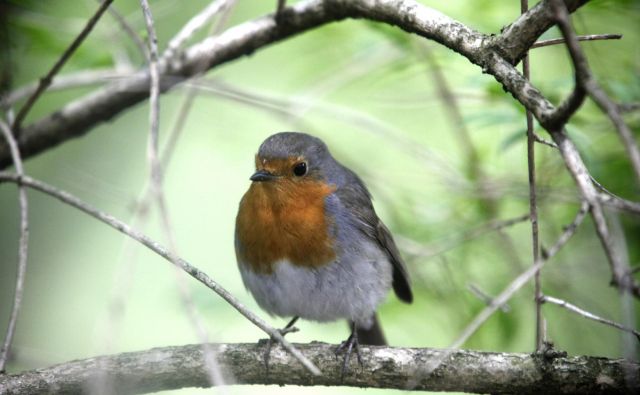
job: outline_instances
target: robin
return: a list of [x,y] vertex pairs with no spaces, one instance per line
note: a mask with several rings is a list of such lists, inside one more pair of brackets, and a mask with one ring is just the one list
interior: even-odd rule
[[[378,323],[376,310],[392,286],[401,301],[411,303],[413,298],[406,268],[390,232],[378,217],[373,207],[368,189],[356,174],[333,158],[327,147],[320,139],[307,134],[295,132],[281,132],[268,137],[261,145],[255,157],[256,172],[250,177],[252,183],[240,202],[235,231],[235,248],[238,265],[243,281],[261,308],[273,315],[293,318],[281,332],[285,334],[291,331],[298,318],[322,322],[346,319],[350,322],[351,334],[337,349],[336,353],[346,351],[343,364],[343,375],[354,347],[360,363],[359,344],[385,345],[386,341]],[[268,367],[269,347],[264,357]]]

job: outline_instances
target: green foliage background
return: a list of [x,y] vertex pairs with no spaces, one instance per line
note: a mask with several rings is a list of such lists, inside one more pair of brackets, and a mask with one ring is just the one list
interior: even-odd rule
[[[403,305],[392,295],[379,311],[390,344],[398,346],[447,347],[485,304],[468,290],[470,283],[494,296],[531,263],[530,225],[525,222],[466,241],[464,236],[493,220],[510,219],[529,212],[524,110],[489,76],[452,51],[389,27],[361,21],[346,21],[316,29],[215,69],[205,77],[217,83],[215,91],[202,91],[196,99],[166,178],[166,191],[180,254],[266,318],[241,284],[233,251],[233,232],[236,207],[249,182],[255,150],[263,139],[280,130],[303,130],[323,138],[338,159],[361,175],[373,193],[377,211],[396,236],[412,275],[416,296],[414,305]],[[136,245],[135,259],[122,263],[124,237],[106,226],[46,196],[29,191],[31,237],[25,299],[9,371],[13,372],[100,354],[198,342],[179,298],[173,269],[167,262]],[[78,138],[26,161],[27,173],[66,190],[125,221],[131,221],[132,206],[147,176],[146,151],[149,105],[146,101]],[[11,82],[14,89],[43,76],[96,9],[95,1],[20,1],[4,2]],[[582,44],[596,77],[609,93],[619,102],[640,102],[640,1],[594,0],[574,16],[574,27],[581,34],[622,33],[623,40]],[[610,270],[589,218],[569,244],[543,271],[543,292],[571,302],[601,316],[623,322],[619,292],[609,286]],[[569,125],[569,134],[575,139],[593,176],[615,194],[638,201],[640,189],[610,121],[588,101]],[[547,146],[536,145],[541,244],[550,246],[579,209],[579,197],[559,155]],[[534,307],[532,286],[527,286],[509,302],[510,312],[498,312],[464,345],[468,348],[512,352],[531,352],[534,345]],[[543,308],[550,340],[567,353],[621,357],[625,346],[619,332],[550,305]],[[142,67],[143,59],[112,18],[106,15],[61,73],[114,67],[114,58],[129,58],[134,67]],[[3,335],[10,311],[17,256],[19,212],[15,185],[0,185],[0,325]],[[254,342],[265,336],[213,293],[194,281],[187,281],[198,309],[215,342]],[[520,13],[518,1],[422,1],[481,32],[497,34]],[[557,103],[572,90],[573,80],[571,65],[563,45],[533,50],[531,58],[533,83]],[[435,86],[428,55],[440,66],[457,100],[479,160],[472,162],[462,149]],[[161,50],[180,27],[208,2],[151,1]],[[609,218],[619,248],[627,252],[631,266],[640,264],[640,219],[610,211]],[[348,336],[345,323],[320,324],[302,321],[289,339],[296,342],[321,341],[337,343]],[[93,88],[79,88],[45,94],[33,109],[26,123],[40,118]],[[161,97],[161,136],[167,138],[188,89],[179,87]],[[235,24],[273,11],[275,1],[239,1],[228,24]],[[115,5],[142,35],[145,29],[137,1],[115,1]],[[336,391],[323,388],[234,387],[232,393],[276,392],[309,393]],[[258,96],[251,104],[229,99],[230,86]],[[145,233],[165,242],[154,211]],[[114,315],[108,309],[114,291],[125,300]],[[638,140],[640,122],[637,111],[626,116]],[[284,325],[285,319],[268,318],[276,326]],[[558,37],[554,28],[542,38]]]

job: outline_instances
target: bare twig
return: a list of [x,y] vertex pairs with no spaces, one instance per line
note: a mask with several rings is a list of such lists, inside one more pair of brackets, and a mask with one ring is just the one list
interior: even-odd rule
[[543,260],[547,260],[551,257],[557,254],[562,247],[566,244],[573,235],[579,226],[582,222],[589,209],[589,204],[583,200],[581,204],[580,208],[573,221],[569,225],[564,228],[564,231],[559,237],[554,245],[548,249],[544,248],[541,248],[541,256]]
[[218,0],[212,2],[200,12],[190,19],[176,35],[170,40],[166,49],[162,56],[165,60],[172,58],[184,43],[220,12],[231,5],[236,0]]
[[[489,295],[474,284],[468,284],[467,288],[468,288],[471,293],[488,305],[492,305],[494,302],[494,297]],[[504,304],[499,307],[502,312],[507,313],[511,310],[508,304]]]
[[440,242],[436,242],[431,245],[424,245],[411,239],[406,238],[399,235],[395,237],[404,252],[426,259],[439,255],[463,243],[485,235],[490,232],[498,231],[528,220],[530,214],[525,214],[517,217],[505,220],[493,220],[468,230],[463,231],[461,235],[453,236],[449,238],[452,241]]
[[[49,91],[60,90],[99,84],[112,81],[121,78],[131,77],[134,71],[120,71],[112,69],[96,69],[92,70],[85,70],[62,75],[55,76],[48,88]],[[0,98],[0,102],[2,106],[10,106],[27,97],[34,94],[38,88],[38,83],[34,82],[14,90],[4,97]]]
[[[141,0],[141,4],[145,18],[150,44],[149,69],[151,74],[150,115],[149,165],[151,170],[150,185],[152,193],[156,200],[159,210],[162,227],[169,244],[171,254],[177,256],[177,249],[173,233],[168,209],[163,189],[163,179],[162,170],[158,155],[159,115],[159,82],[157,41],[153,19],[147,0]],[[207,345],[209,341],[209,336],[204,324],[198,314],[187,286],[181,276],[181,274],[176,266],[176,279],[181,299],[191,323],[195,330],[200,342],[204,344],[203,350],[208,367],[209,379],[213,385],[224,385],[225,380],[213,349]],[[170,58],[172,53],[188,38],[200,28],[228,3],[227,1],[219,1],[211,4],[205,11],[189,21],[170,43],[165,55]]]
[[315,375],[321,374],[318,368],[287,341],[279,332],[249,310],[230,293],[207,275],[183,259],[173,254],[168,250],[153,240],[112,216],[96,209],[72,195],[28,176],[21,177],[16,174],[8,172],[0,172],[0,181],[19,183],[51,196],[89,215],[134,239],[151,250],[182,269],[191,276],[215,292],[251,322],[276,340],[311,372]]
[[150,99],[150,110],[149,115],[150,129],[147,148],[148,161],[150,172],[151,183],[154,193],[159,193],[161,186],[161,176],[159,172],[158,151],[160,106],[159,108],[160,81],[158,69],[158,55],[157,38],[150,8],[147,0],[140,0],[142,10],[148,35],[149,47]]
[[547,140],[538,135],[537,133],[533,132],[533,137],[535,141],[544,145],[554,148],[558,149],[557,144],[556,145],[553,141]]
[[7,124],[0,119],[0,128],[5,139],[10,148],[18,179],[18,187],[20,211],[20,238],[19,243],[17,272],[13,302],[12,309],[9,320],[7,330],[0,354],[0,373],[4,373],[14,335],[17,321],[21,306],[24,289],[24,284],[27,266],[28,242],[29,237],[28,218],[28,204],[26,192],[26,188],[21,184],[20,180],[24,175],[24,171],[20,154],[18,147],[12,132]]
[[62,55],[46,75],[40,79],[38,87],[18,113],[12,127],[14,133],[19,133],[22,122],[36,101],[52,82],[53,77],[62,67],[84,40],[91,31],[102,15],[114,0],[103,0],[95,14],[90,18],[84,28]]
[[[536,184],[535,153],[535,144],[533,116],[530,110],[526,109],[527,145],[527,161],[529,192],[529,216],[531,224],[532,253],[533,257],[532,261],[534,264],[539,261],[539,233],[537,207]],[[543,343],[543,321],[540,298],[542,296],[541,285],[540,271],[537,271],[534,277],[535,328],[535,346],[536,350],[540,350]],[[530,80],[530,74],[529,53],[527,52],[522,60],[523,74],[525,79]],[[522,14],[528,11],[528,0],[520,0]]]
[[632,102],[630,103],[622,103],[618,104],[619,111],[622,113],[627,113],[636,111],[640,110],[640,102]]
[[[581,35],[576,37],[578,41],[584,41],[607,40],[620,39],[624,36],[621,34],[595,34],[593,35]],[[551,39],[539,41],[532,45],[531,49],[560,44],[566,43],[564,38],[557,38],[555,39]]]
[[[117,11],[113,5],[109,5],[108,11],[113,18],[118,24],[121,28],[136,46],[143,58],[144,59],[148,59],[149,54],[148,49],[143,40],[140,36],[136,31],[121,13]],[[99,2],[102,0],[95,0]]]
[[[461,154],[466,160],[466,172],[468,177],[482,188],[485,181],[485,177],[479,159],[479,155],[466,125],[459,105],[439,64],[435,58],[428,44],[418,46],[422,53],[422,58],[427,62],[432,80],[435,85],[438,95],[441,101],[452,131],[458,144]],[[495,206],[494,202],[484,202],[491,206]]]
[[637,331],[631,328],[628,328],[620,324],[615,322],[598,316],[580,308],[570,303],[560,299],[546,295],[541,298],[542,303],[550,303],[555,304],[575,313],[584,317],[619,329],[626,332],[631,333],[637,337],[640,341],[640,332]]
[[[571,26],[571,24],[566,6],[561,0],[553,0],[553,5],[559,27],[565,40],[573,62],[576,76],[576,90],[581,90],[585,93],[588,93],[591,98],[610,119],[614,125],[630,159],[631,164],[638,182],[640,183],[640,151],[631,131],[624,121],[621,115],[617,104],[610,99],[593,76],[589,68],[587,60],[581,48],[575,33]],[[561,127],[564,125],[557,125]]]

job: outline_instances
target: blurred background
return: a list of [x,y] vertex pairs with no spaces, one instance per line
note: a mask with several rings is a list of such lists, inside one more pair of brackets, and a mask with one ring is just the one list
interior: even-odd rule
[[[448,347],[480,310],[532,262],[530,223],[521,217],[529,212],[524,109],[492,78],[451,50],[387,26],[351,20],[318,28],[219,67],[198,79],[161,95],[160,143],[165,145],[182,113],[185,123],[166,171],[165,190],[178,252],[277,328],[287,322],[262,313],[243,286],[234,260],[233,231],[238,202],[249,185],[257,146],[268,136],[282,130],[302,130],[324,139],[335,157],[361,175],[374,197],[375,209],[394,234],[409,267],[415,294],[414,305],[401,304],[391,293],[379,313],[391,346]],[[104,354],[199,342],[180,297],[172,265],[107,226],[47,196],[29,190],[30,245],[24,302],[8,370],[14,372]],[[155,208],[134,223],[135,204],[147,180],[148,100],[85,134],[26,161],[26,173],[73,194],[167,244]],[[18,89],[45,74],[98,7],[95,1],[60,0],[54,1],[2,1],[4,47],[4,89]],[[640,1],[593,0],[573,17],[574,26],[579,34],[621,33],[623,40],[590,42],[582,44],[598,81],[618,103],[640,103]],[[634,315],[623,311],[619,293],[609,285],[610,269],[589,217],[570,242],[542,271],[543,291],[609,319],[624,322]],[[609,120],[588,100],[567,127],[595,179],[615,194],[638,202],[640,191],[623,148]],[[536,150],[541,245],[550,246],[579,210],[580,198],[555,149],[538,143]],[[61,72],[61,76],[87,69],[125,74],[144,66],[143,56],[112,15],[106,14]],[[527,285],[466,342],[465,349],[531,353],[535,335],[533,285]],[[622,357],[625,346],[621,333],[552,305],[544,305],[549,340],[567,353]],[[185,282],[213,342],[254,342],[266,336],[210,290],[190,278]],[[0,184],[0,333],[4,336],[13,297],[17,258],[19,215],[15,185]],[[519,1],[424,1],[429,5],[479,31],[496,34],[521,13]],[[573,88],[573,73],[564,45],[534,49],[531,54],[532,82],[556,104]],[[184,2],[151,0],[161,51],[184,24],[209,3],[202,0]],[[607,211],[616,243],[633,267],[640,265],[640,217]],[[346,324],[300,321],[299,332],[286,337],[293,342],[319,341],[337,343],[349,336]],[[32,109],[25,126],[93,90],[94,85],[46,93]],[[276,1],[238,1],[228,14],[227,27],[273,12]],[[240,386],[229,388],[232,393],[363,393],[356,389]],[[138,34],[147,38],[138,1],[114,1],[114,5]],[[639,140],[640,111],[624,116]],[[174,393],[187,394],[214,391],[189,389]],[[542,39],[560,36],[553,28]],[[207,27],[192,42],[205,38]],[[188,112],[182,110],[188,100],[193,102]]]

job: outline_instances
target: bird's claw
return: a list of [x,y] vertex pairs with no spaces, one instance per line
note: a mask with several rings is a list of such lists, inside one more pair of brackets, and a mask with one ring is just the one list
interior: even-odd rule
[[340,353],[344,352],[345,354],[342,365],[341,372],[341,381],[343,381],[345,376],[348,371],[348,366],[351,354],[354,348],[356,353],[358,363],[361,367],[365,367],[364,366],[357,336],[354,331],[347,340],[343,341],[336,349],[335,352],[336,358]]

